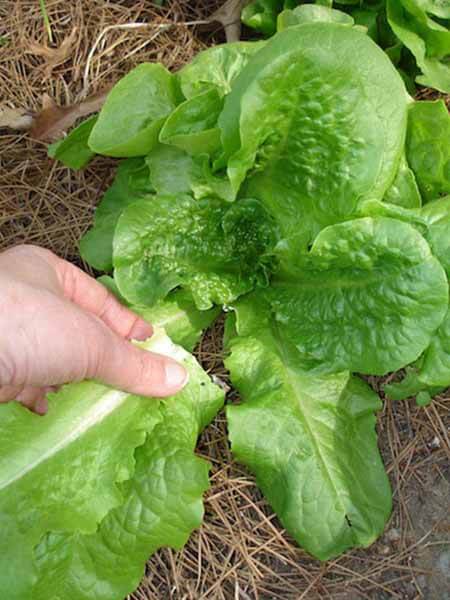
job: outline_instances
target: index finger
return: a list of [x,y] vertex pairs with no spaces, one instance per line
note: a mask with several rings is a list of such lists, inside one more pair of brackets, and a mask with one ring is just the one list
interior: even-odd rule
[[143,340],[151,336],[153,332],[152,326],[132,311],[124,306],[101,284],[74,265],[57,257],[57,263],[55,267],[62,286],[65,297],[87,311],[98,317],[109,327],[119,335],[124,338]]

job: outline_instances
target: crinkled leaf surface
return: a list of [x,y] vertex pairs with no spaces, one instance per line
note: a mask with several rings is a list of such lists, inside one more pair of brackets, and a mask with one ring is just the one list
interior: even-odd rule
[[[212,419],[223,404],[223,392],[211,382],[192,356],[178,349],[176,358],[183,362],[190,374],[189,385],[173,398],[159,404],[160,421],[136,453],[136,468],[133,478],[121,485],[125,502],[106,516],[95,533],[88,535],[76,534],[68,535],[51,533],[43,539],[35,554],[39,578],[32,593],[32,600],[121,600],[137,586],[143,575],[145,562],[159,547],[167,545],[177,549],[181,548],[187,540],[192,530],[200,525],[203,515],[202,494],[208,487],[208,463],[194,455],[198,434]],[[156,351],[172,354],[168,338],[162,338]]]
[[89,147],[96,153],[117,157],[145,156],[157,142],[158,135],[166,117],[172,112],[181,99],[175,77],[160,64],[143,63],[132,70],[116,84],[109,94],[89,138]]
[[111,271],[112,263],[113,235],[119,216],[126,207],[141,198],[150,194],[153,190],[150,180],[149,170],[144,160],[140,158],[132,158],[124,161],[119,165],[115,179],[103,197],[95,212],[94,225],[80,240],[80,254],[94,268],[105,271]]
[[274,284],[268,291],[280,328],[302,354],[306,365],[333,372],[344,370],[380,375],[399,369],[416,360],[429,344],[433,335],[444,319],[448,306],[448,286],[445,272],[438,260],[432,255],[429,245],[417,230],[409,224],[383,217],[373,218],[367,217],[328,227],[317,237],[306,260],[292,273]]
[[295,353],[275,321],[265,314],[261,300],[255,294],[237,304],[237,328],[240,335],[231,342],[231,355],[226,361],[233,382],[242,395],[243,404],[227,407],[228,426],[233,454],[256,475],[258,485],[290,534],[310,553],[322,560],[329,559],[354,546],[369,546],[382,531],[391,509],[390,486],[377,448],[374,412],[382,406],[380,400],[365,383],[346,372],[325,376],[309,376],[299,369]]
[[[65,386],[50,398],[48,415],[40,418],[16,403],[0,405],[0,521],[2,532],[2,545],[7,542],[8,548],[3,547],[0,556],[0,589],[13,595],[15,588],[14,581],[20,579],[24,571],[30,579],[33,573],[30,565],[32,548],[48,530],[92,533],[108,512],[123,501],[119,483],[131,477],[134,470],[134,452],[136,447],[142,444],[157,420],[156,403],[91,382],[84,382]],[[145,347],[152,349],[155,341],[151,339]],[[15,571],[10,564],[21,569]]]
[[189,289],[199,309],[208,309],[214,304],[228,303],[252,289],[259,277],[264,277],[264,265],[276,242],[273,227],[265,211],[257,201],[243,200],[231,205],[215,199],[195,200],[188,196],[159,196],[149,201],[140,201],[130,206],[119,219],[114,240],[114,254],[115,280],[122,295],[131,303],[149,305],[166,296],[169,291],[180,285]]
[[223,106],[223,100],[215,87],[203,93],[188,100],[178,106],[168,118],[161,131],[159,138],[160,142],[178,147],[192,155],[213,154],[220,149],[220,131],[216,123]]
[[420,193],[413,171],[410,169],[405,156],[402,156],[394,181],[386,192],[384,199],[387,203],[394,204],[406,208],[420,208],[422,204],[422,201]]
[[[350,27],[333,23],[312,23],[287,29],[277,34],[253,58],[236,81],[219,120],[229,176],[236,193],[247,174],[250,178],[244,193],[260,198],[280,224],[283,236],[297,241],[294,246],[304,247],[323,226],[348,218],[355,212],[360,201],[369,198],[381,198],[393,179],[403,146],[405,130],[407,97],[403,82],[386,56],[366,35]],[[217,162],[217,167],[223,166],[223,160]]]
[[450,193],[450,117],[446,106],[443,100],[433,101],[416,102],[410,106],[409,113],[406,146],[406,152],[408,161],[415,174],[418,184],[425,201],[433,200],[444,194]]
[[82,168],[88,164],[95,154],[88,146],[88,140],[91,132],[97,120],[97,115],[95,115],[84,121],[74,129],[64,138],[55,142],[48,147],[48,155],[60,161],[67,167],[77,170]]
[[213,88],[222,96],[230,93],[233,82],[246,65],[251,57],[263,47],[265,42],[237,42],[214,46],[196,55],[192,61],[181,69],[177,74],[183,94],[188,100]]

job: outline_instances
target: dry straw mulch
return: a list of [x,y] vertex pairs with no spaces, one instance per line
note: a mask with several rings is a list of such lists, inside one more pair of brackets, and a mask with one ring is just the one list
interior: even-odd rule
[[[450,540],[448,513],[450,440],[449,397],[443,394],[428,408],[417,408],[413,402],[386,403],[378,421],[380,445],[393,488],[394,510],[384,536],[368,550],[358,550],[324,564],[310,558],[289,539],[256,488],[252,477],[233,461],[227,444],[225,419],[221,414],[201,437],[199,452],[212,462],[211,489],[207,496],[205,522],[200,531],[194,533],[183,552],[161,550],[151,559],[141,587],[130,597],[136,600],[197,600],[205,599],[245,600],[385,599],[445,598],[445,579],[438,569],[445,563]],[[221,1],[170,0],[166,9],[158,9],[148,1],[46,0],[56,47],[77,27],[79,32],[68,60],[49,71],[44,57],[27,53],[34,44],[45,44],[46,36],[37,0],[0,0],[0,52],[0,104],[38,111],[45,92],[62,105],[70,104],[113,83],[139,62],[159,60],[174,70],[207,45],[224,39],[221,31],[210,33],[182,23],[206,19]],[[0,249],[21,242],[41,244],[80,264],[77,248],[78,240],[91,223],[95,205],[112,178],[114,161],[97,157],[85,171],[74,173],[47,158],[45,145],[20,134],[2,131],[0,137]],[[222,363],[221,322],[205,335],[196,354],[210,372],[227,379]],[[138,21],[151,24],[144,28],[121,27]],[[160,23],[174,23],[170,28],[155,28]],[[379,388],[380,380],[372,379],[371,384]],[[437,569],[430,579],[431,568]]]

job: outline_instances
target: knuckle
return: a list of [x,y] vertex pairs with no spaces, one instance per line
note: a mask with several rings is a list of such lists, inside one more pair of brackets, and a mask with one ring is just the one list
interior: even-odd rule
[[152,381],[155,377],[155,372],[154,363],[150,356],[149,356],[143,351],[138,351],[137,356],[137,373],[138,379],[136,383],[141,382],[147,382]]

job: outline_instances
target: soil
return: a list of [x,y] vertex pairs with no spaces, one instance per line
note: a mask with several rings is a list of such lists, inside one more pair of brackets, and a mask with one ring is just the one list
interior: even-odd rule
[[[393,488],[394,510],[383,536],[368,549],[349,552],[337,559],[322,563],[307,556],[287,535],[260,494],[251,475],[233,461],[226,438],[226,423],[222,413],[203,434],[197,451],[212,462],[211,488],[205,500],[206,515],[202,528],[194,533],[183,551],[161,550],[149,560],[144,580],[129,600],[313,600],[414,599],[443,600],[450,598],[450,523],[449,519],[450,393],[443,393],[428,407],[418,408],[413,401],[398,403],[385,402],[378,419],[379,444]],[[72,103],[113,83],[139,62],[158,60],[175,70],[205,46],[223,40],[223,32],[181,24],[204,19],[221,4],[220,0],[172,0],[160,9],[147,0],[104,2],[97,0],[45,0],[56,48],[77,25],[79,34],[71,55],[47,77],[45,58],[29,53],[31,42],[46,44],[46,34],[37,0],[1,0],[0,5],[0,46],[0,105],[39,111],[44,92],[61,105]],[[40,244],[85,267],[78,254],[78,240],[91,223],[94,209],[113,176],[115,161],[98,157],[83,171],[75,173],[47,158],[45,144],[31,139],[25,134],[2,130],[0,134],[0,249],[22,242]],[[196,352],[205,369],[226,381],[228,376],[222,364],[221,321],[205,334]],[[119,28],[124,24],[141,23],[178,23],[173,27],[149,34],[148,29]],[[99,36],[99,42],[85,75],[89,54]],[[380,392],[382,381],[371,377],[370,384]],[[237,398],[233,390],[227,395],[230,402]],[[434,96],[424,89],[421,96]]]

